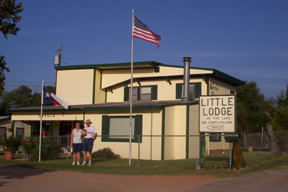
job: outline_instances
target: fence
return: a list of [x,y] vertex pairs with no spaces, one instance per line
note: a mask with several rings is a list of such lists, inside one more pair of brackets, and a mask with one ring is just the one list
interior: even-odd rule
[[[245,135],[243,134],[240,140],[240,141],[242,148],[247,150],[250,146],[254,150],[260,150],[269,151],[271,148],[271,139],[267,132],[263,132],[261,133],[249,133]],[[280,151],[284,152],[288,152],[288,131],[284,130],[280,130],[282,131],[275,131],[273,132],[277,140],[277,144],[279,145]]]
[[241,143],[242,148],[247,149],[252,146],[253,150],[269,150],[270,148],[270,142],[271,144],[270,138],[266,132],[262,132],[264,133],[253,133],[243,134],[240,140],[240,145]]
[[67,148],[68,149],[69,149],[70,143],[70,135],[66,135],[64,136],[47,136],[43,137],[45,138],[56,143],[58,146]]

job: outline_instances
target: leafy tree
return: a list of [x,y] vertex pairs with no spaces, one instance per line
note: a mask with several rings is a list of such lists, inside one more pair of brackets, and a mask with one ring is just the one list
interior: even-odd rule
[[286,90],[281,90],[280,95],[279,97],[278,95],[277,101],[278,107],[287,107],[288,105],[288,83],[286,86]]
[[31,106],[40,106],[41,102],[41,94],[39,93],[33,93],[32,97],[31,98]]
[[286,86],[286,90],[282,90],[277,98],[277,105],[273,115],[273,128],[276,130],[284,130],[282,129],[288,130],[288,83]]
[[56,92],[56,87],[54,86],[48,85],[46,86],[48,90],[49,91],[55,94]]
[[1,115],[5,115],[8,114],[9,109],[15,107],[22,107],[31,106],[32,100],[32,89],[24,85],[21,85],[21,86],[9,92],[5,92],[3,95],[2,100],[2,104],[1,102],[0,109]]
[[239,128],[241,132],[260,132],[262,126],[265,126],[266,124],[270,119],[270,115],[272,111],[272,107],[270,103],[266,101],[264,95],[260,93],[259,89],[256,84],[255,82],[249,82],[244,85],[237,88],[237,110],[238,128]]
[[[19,107],[36,106],[40,106],[41,102],[41,94],[37,92],[32,93],[32,89],[25,85],[22,85],[17,88],[9,92],[4,92],[3,97],[2,95],[2,100],[0,104],[0,115],[7,115],[10,108]],[[56,93],[55,92],[55,87],[53,86],[47,86],[49,91]]]
[[288,130],[288,106],[284,107],[282,107],[277,109],[274,114],[273,121],[273,129],[278,130]]
[[[31,106],[40,106],[41,102],[41,93],[40,93],[34,92],[36,93],[33,93],[31,101]],[[47,85],[49,86],[46,86],[48,90],[49,91],[54,93],[56,92],[56,88],[53,86]]]
[[1,96],[4,89],[5,83],[5,72],[9,72],[9,68],[7,66],[5,61],[5,57],[4,56],[0,56],[0,94]]
[[0,30],[6,39],[8,38],[8,34],[11,34],[16,35],[16,34],[19,30],[19,28],[15,25],[21,20],[21,16],[19,16],[19,12],[20,14],[23,10],[23,5],[21,2],[17,4],[15,0],[0,0]]
[[249,82],[244,85],[237,88],[237,111],[238,129],[241,133],[243,137],[243,143],[244,147],[247,147],[247,142],[248,140],[247,133],[252,132],[260,132],[262,127],[266,127],[266,125],[271,119],[271,114],[273,110],[271,103],[265,100],[264,95],[260,93],[259,89],[255,82]]
[[[17,26],[21,19],[21,16],[18,15],[23,11],[23,5],[21,2],[17,4],[15,0],[0,0],[0,31],[4,36],[5,39],[8,39],[8,35],[10,34],[12,35],[16,35],[19,30]],[[9,72],[9,68],[7,67],[7,63],[5,62],[5,58],[4,56],[0,56],[0,95],[1,95],[4,89],[5,74],[3,73],[8,72]]]

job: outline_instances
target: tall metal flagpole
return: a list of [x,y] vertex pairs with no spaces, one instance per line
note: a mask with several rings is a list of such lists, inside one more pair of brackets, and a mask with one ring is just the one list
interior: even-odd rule
[[43,104],[44,88],[44,80],[42,80],[41,93],[41,99],[40,114],[40,127],[39,142],[39,154],[38,159],[39,163],[41,161],[41,157],[42,143],[42,126],[43,110]]
[[133,121],[132,117],[133,109],[133,103],[132,99],[133,93],[133,72],[134,52],[134,40],[133,36],[134,18],[134,9],[132,9],[132,15],[131,38],[131,68],[130,86],[130,94],[129,99],[130,111],[129,120],[130,118],[130,123],[129,140],[129,167],[131,167],[132,151],[132,137]]

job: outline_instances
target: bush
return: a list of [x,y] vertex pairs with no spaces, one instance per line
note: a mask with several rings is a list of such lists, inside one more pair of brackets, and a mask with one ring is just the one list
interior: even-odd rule
[[105,149],[101,149],[93,153],[92,156],[93,160],[98,161],[108,160],[119,159],[120,157],[120,155],[113,153],[111,149],[109,148],[103,148]]
[[4,142],[4,147],[6,151],[15,152],[17,151],[21,143],[20,139],[12,136],[8,137]]
[[[56,142],[51,139],[43,137],[42,140],[41,161],[42,160],[51,160],[56,159],[60,151],[60,146],[56,144]],[[27,156],[28,159],[32,161],[37,161],[39,157],[39,138],[37,137],[33,138],[31,138],[24,141],[23,146],[24,152]]]

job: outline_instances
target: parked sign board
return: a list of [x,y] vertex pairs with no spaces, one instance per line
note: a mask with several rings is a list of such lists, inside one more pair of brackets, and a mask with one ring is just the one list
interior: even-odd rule
[[200,132],[216,132],[221,133],[230,132],[235,132],[235,96],[231,95],[227,96],[201,96],[200,99],[200,104],[199,102],[200,108],[199,112],[200,114]]

